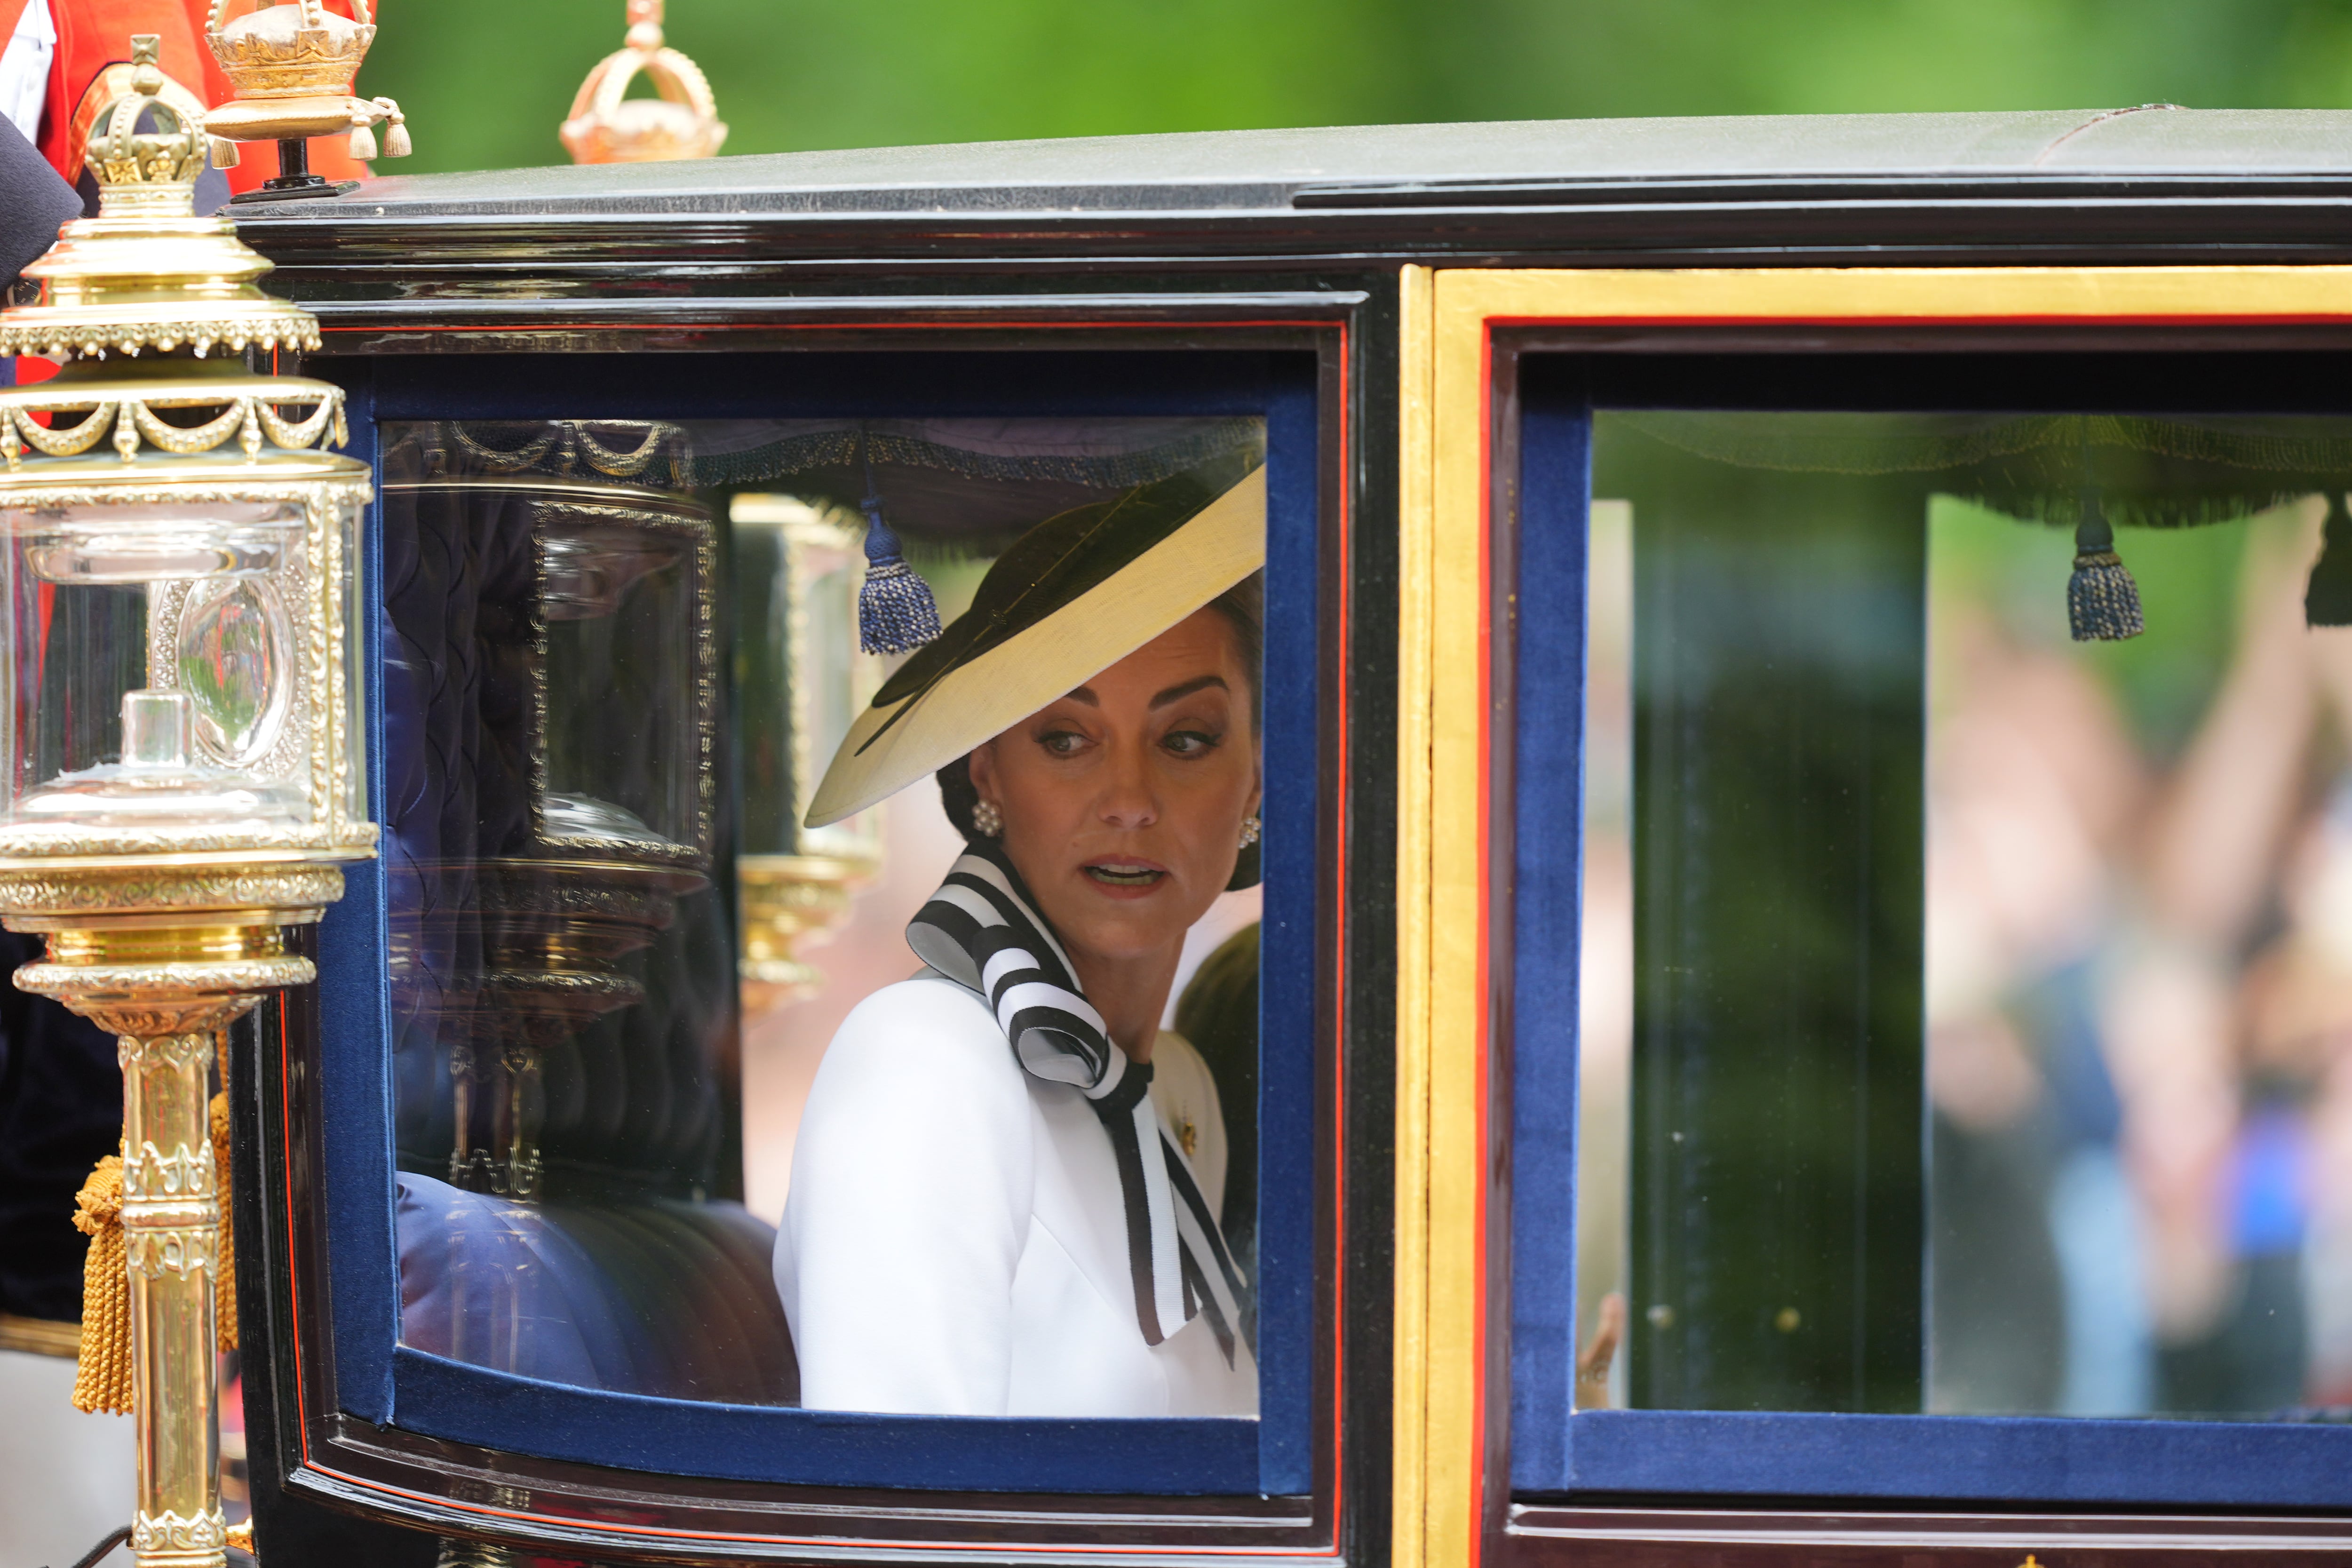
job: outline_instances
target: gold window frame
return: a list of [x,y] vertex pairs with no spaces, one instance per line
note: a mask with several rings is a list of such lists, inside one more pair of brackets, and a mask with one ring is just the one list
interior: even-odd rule
[[1397,1110],[1392,1564],[1397,1568],[1471,1568],[1507,1513],[1507,1464],[1488,1465],[1486,1435],[1508,1417],[1507,1363],[1488,1342],[1487,1170],[1508,1142],[1490,1123],[1487,870],[1489,676],[1494,338],[1498,328],[1936,328],[2034,329],[2338,326],[2352,324],[2352,267],[2315,266],[1623,269],[1402,268],[1400,287],[1400,549]]

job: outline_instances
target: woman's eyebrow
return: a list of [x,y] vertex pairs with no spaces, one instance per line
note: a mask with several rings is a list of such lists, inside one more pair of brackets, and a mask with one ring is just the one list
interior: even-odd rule
[[1153,697],[1148,705],[1152,710],[1163,707],[1196,691],[1213,687],[1230,691],[1230,687],[1222,676],[1212,673],[1166,689]]

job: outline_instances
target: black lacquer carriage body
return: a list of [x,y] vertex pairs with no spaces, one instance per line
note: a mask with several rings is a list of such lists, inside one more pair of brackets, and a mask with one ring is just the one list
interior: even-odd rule
[[[2191,1378],[2168,1320],[2149,1320],[2141,1394],[2074,1394],[2090,1362],[1962,1375],[1983,1347],[2064,1341],[2073,1193],[2055,1174],[2027,1194],[2056,1318],[2009,1317],[1998,1246],[1968,1297],[1960,1260],[2016,1128],[1950,1112],[1941,984],[1939,643],[1970,561],[2027,547],[2063,609],[2068,542],[2209,539],[2352,485],[2350,115],[2148,110],[2116,112],[1427,126],[904,149],[380,180],[346,197],[240,210],[240,230],[325,333],[303,369],[347,388],[356,452],[378,469],[364,587],[377,616],[368,708],[385,855],[318,931],[319,987],[266,1006],[239,1036],[236,1190],[247,1421],[261,1552],[425,1562],[443,1538],[562,1560],[1496,1561],[2116,1561],[2234,1546],[2288,1559],[2352,1549],[2352,1436],[2323,1394]],[[1224,1095],[1254,1132],[1261,1412],[1255,1421],[884,1418],[803,1409],[757,1223],[745,1215],[745,986],[811,982],[739,928],[791,909],[839,912],[908,852],[889,828],[803,829],[813,771],[880,669],[824,661],[874,496],[936,582],[960,582],[1031,520],[1259,439],[1267,469],[1265,868],[1255,1042]],[[2254,1073],[2220,1154],[2250,1215],[2270,1084],[2300,1130],[2324,1070]],[[564,1311],[478,1272],[503,1247],[545,1277],[604,1270],[610,1329],[520,1330]],[[1596,1079],[1601,883],[1622,863],[1626,1068]],[[2144,1101],[2112,1042],[2089,1071],[2121,1110],[2055,1151],[2133,1160]],[[2324,1320],[2325,1210],[2304,1175],[2296,1298]],[[431,1205],[466,1247],[424,1258],[406,1226]],[[2265,1288],[2252,1241],[2222,1273],[2239,1300]],[[2152,647],[2171,578],[2144,570]],[[2033,1036],[2034,1084],[2069,1079]],[[2224,633],[2179,657],[2228,663]]]

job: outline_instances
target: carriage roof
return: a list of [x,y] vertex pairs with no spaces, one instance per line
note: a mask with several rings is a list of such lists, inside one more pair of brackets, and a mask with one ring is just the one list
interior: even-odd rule
[[2154,190],[2247,181],[2305,185],[2352,180],[2352,111],[2206,110],[2149,106],[2114,110],[1591,120],[1225,132],[806,152],[671,163],[542,168],[377,179],[341,201],[290,203],[239,216],[278,221],[390,216],[656,214],[688,216],[1213,212],[1270,214],[1314,210],[1552,205],[1736,195],[1766,200],[1828,193],[1993,191],[2073,200],[2088,185]]

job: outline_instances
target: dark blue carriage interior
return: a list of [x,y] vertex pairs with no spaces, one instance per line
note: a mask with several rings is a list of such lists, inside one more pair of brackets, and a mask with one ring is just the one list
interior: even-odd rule
[[[1844,1407],[1772,1407],[1773,1394],[1722,1399],[1715,1408],[1672,1407],[1684,1394],[1636,1385],[1633,1408],[1577,1408],[1579,973],[1584,889],[1580,830],[1588,768],[1586,686],[1559,673],[1586,669],[1596,415],[1614,409],[2007,409],[2021,399],[2054,411],[2110,409],[2119,400],[2155,413],[2341,413],[2343,397],[2322,387],[2310,362],[2146,355],[2105,361],[1986,357],[1970,369],[1923,358],[1694,360],[1688,366],[1530,355],[1520,363],[1517,539],[1516,704],[1511,1226],[1511,1489],[1520,1499],[1822,1499],[2167,1508],[2339,1509],[2352,1503],[2352,1426],[2327,1408],[2231,1419],[1914,1414],[1920,1409],[1921,1279],[1908,1283],[1910,1392],[1867,1387],[1857,1339],[1853,1392]],[[1926,1120],[1913,1032],[1911,1079],[1895,1087]],[[1644,1300],[1636,1289],[1630,1332],[1642,1333]],[[1914,1217],[1910,1258],[1921,1256]]]
[[[491,1370],[401,1343],[402,1277],[396,1228],[395,1008],[388,962],[387,869],[472,808],[436,780],[431,694],[463,672],[415,668],[390,612],[397,595],[420,592],[416,540],[383,538],[381,507],[371,510],[363,572],[377,630],[364,650],[373,813],[384,828],[383,859],[358,867],[320,934],[324,1179],[335,1389],[350,1415],[459,1444],[630,1469],[784,1484],[1152,1495],[1300,1495],[1311,1487],[1317,1241],[1316,824],[1335,804],[1318,798],[1319,503],[1316,363],[1310,354],[1254,352],[1049,353],[975,353],[416,356],[320,364],[348,387],[355,453],[382,467],[378,426],[399,420],[826,418],[1218,416],[1264,418],[1268,489],[1264,922],[1260,992],[1258,1323],[1261,1418],[1095,1421],[886,1416],[625,1393]],[[668,1109],[682,1200],[740,1193],[727,1104],[710,1097]],[[765,1274],[758,1224],[721,1201],[694,1223],[696,1267]],[[664,960],[709,967],[698,983],[731,999],[696,1026],[732,1030],[733,927],[726,913],[700,951]],[[718,812],[719,907],[730,910],[729,810]],[[773,1387],[774,1378],[750,1368],[740,1385]]]

